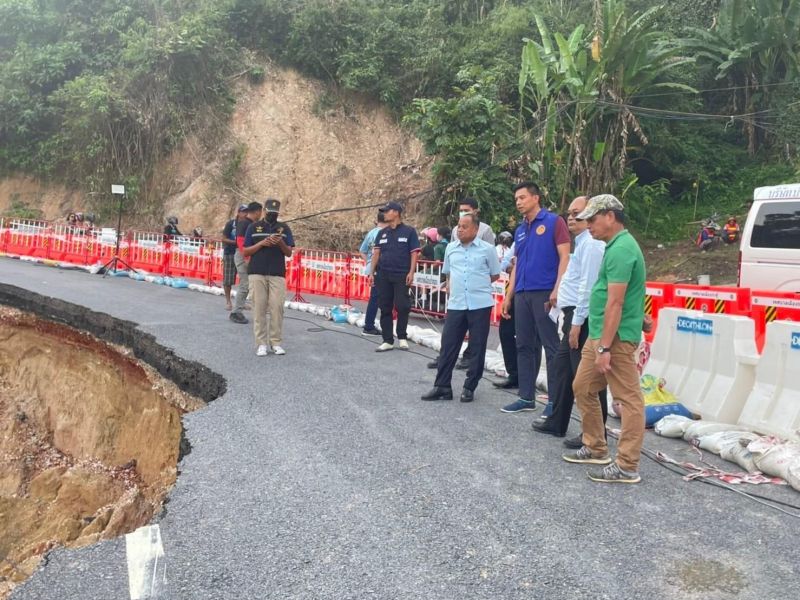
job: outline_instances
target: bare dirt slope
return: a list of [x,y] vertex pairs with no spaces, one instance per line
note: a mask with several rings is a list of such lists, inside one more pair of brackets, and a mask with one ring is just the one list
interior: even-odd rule
[[[229,123],[216,123],[223,134],[201,144],[201,136],[189,135],[183,146],[156,169],[156,179],[151,182],[151,192],[163,208],[125,218],[132,227],[160,228],[166,215],[178,215],[181,229],[186,233],[196,226],[202,226],[207,235],[216,235],[237,203],[274,197],[282,200],[284,217],[290,218],[327,209],[377,203],[392,197],[413,194],[430,188],[429,159],[424,155],[421,143],[398,125],[397,120],[378,104],[350,96],[333,95],[322,83],[310,80],[291,70],[268,66],[263,83],[253,85],[243,81],[234,85],[238,102]],[[60,186],[47,186],[29,178],[16,177],[0,181],[0,214],[5,213],[15,201],[41,210],[45,218],[61,218],[70,210],[87,210],[80,193]],[[294,229],[308,232],[308,227],[357,227],[360,231],[368,227],[374,217],[374,210],[348,213],[333,220],[304,222]],[[316,240],[301,239],[297,242],[306,245]]]

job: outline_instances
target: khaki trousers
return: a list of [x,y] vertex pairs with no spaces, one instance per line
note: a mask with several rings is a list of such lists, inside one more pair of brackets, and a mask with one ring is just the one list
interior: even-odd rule
[[577,405],[582,415],[583,444],[589,448],[594,457],[605,456],[608,452],[602,413],[597,393],[608,385],[615,401],[620,403],[622,412],[621,419],[622,428],[618,446],[616,462],[621,469],[634,472],[638,471],[639,462],[645,427],[644,401],[635,359],[637,344],[630,342],[622,342],[616,336],[611,346],[611,371],[605,374],[598,373],[595,364],[599,340],[587,340],[582,350],[581,359],[573,384],[573,389]]
[[[282,330],[284,310],[284,305],[286,294],[286,281],[284,277],[259,275],[250,274],[248,279],[252,292],[254,305],[253,310],[254,332],[256,344],[274,346],[280,345],[282,341]],[[270,315],[269,326],[267,330],[267,311]]]

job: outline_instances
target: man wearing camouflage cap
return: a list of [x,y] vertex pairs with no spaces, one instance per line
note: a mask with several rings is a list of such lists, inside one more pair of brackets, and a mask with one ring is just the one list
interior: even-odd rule
[[[573,384],[575,398],[582,415],[583,447],[563,457],[567,462],[607,466],[587,472],[591,480],[603,482],[637,483],[641,480],[638,471],[645,424],[643,395],[641,391],[635,356],[640,339],[644,320],[645,264],[640,247],[626,228],[623,204],[614,195],[604,194],[591,198],[585,209],[575,218],[587,221],[592,237],[607,243],[598,278],[592,289],[589,304],[589,337],[582,350],[581,359]],[[622,427],[615,462],[610,456],[605,437],[605,430],[598,394],[608,384],[614,399],[620,403]]]

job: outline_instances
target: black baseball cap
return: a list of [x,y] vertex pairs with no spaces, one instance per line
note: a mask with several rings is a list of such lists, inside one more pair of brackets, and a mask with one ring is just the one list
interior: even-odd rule
[[248,210],[248,205],[246,204],[240,204],[238,207],[237,212],[241,213],[249,211]]
[[281,204],[279,200],[271,198],[267,198],[265,202],[265,208],[266,212],[279,213]]
[[389,201],[383,206],[378,210],[381,212],[385,212],[391,210],[395,210],[402,213],[403,209],[402,205],[395,201]]

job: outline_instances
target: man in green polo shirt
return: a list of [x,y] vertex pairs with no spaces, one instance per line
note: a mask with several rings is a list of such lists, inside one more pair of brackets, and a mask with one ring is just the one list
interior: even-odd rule
[[[589,334],[573,384],[575,398],[582,415],[583,447],[563,457],[567,462],[607,466],[587,473],[592,480],[603,482],[637,483],[641,480],[638,469],[645,426],[644,405],[634,353],[640,342],[644,319],[644,304],[646,275],[643,255],[637,243],[626,228],[623,204],[614,195],[604,194],[592,198],[576,219],[588,221],[591,237],[607,242],[598,278],[591,292],[589,308]],[[609,454],[598,394],[608,384],[613,397],[621,406],[622,428],[615,462]]]

